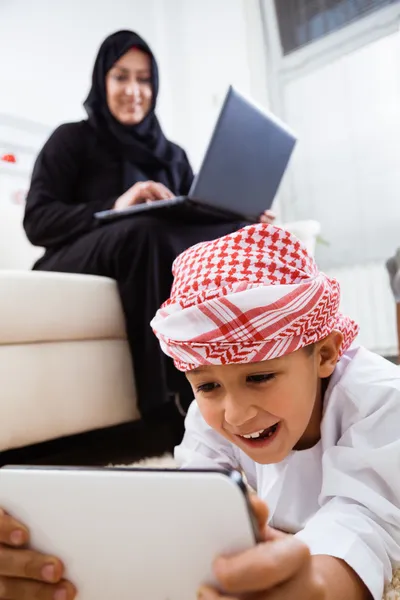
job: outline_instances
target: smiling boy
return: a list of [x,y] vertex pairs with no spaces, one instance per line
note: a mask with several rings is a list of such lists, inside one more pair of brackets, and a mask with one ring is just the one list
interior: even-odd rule
[[[385,581],[391,578],[393,564],[400,562],[400,374],[397,367],[354,343],[358,332],[357,324],[339,312],[340,292],[338,283],[321,272],[296,237],[273,225],[256,224],[214,241],[199,244],[180,255],[174,263],[174,284],[170,296],[151,323],[165,353],[172,357],[178,370],[185,371],[195,396],[186,420],[184,441],[176,450],[176,460],[182,468],[240,468],[270,511],[262,545],[235,557],[221,557],[215,564],[216,575],[230,598],[269,600],[293,599],[381,600]],[[218,591],[207,588],[201,591],[201,598],[220,598]]]

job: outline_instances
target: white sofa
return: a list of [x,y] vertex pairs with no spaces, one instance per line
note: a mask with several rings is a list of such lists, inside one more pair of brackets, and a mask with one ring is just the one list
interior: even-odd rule
[[115,282],[107,278],[53,273],[31,272],[29,268],[42,251],[31,246],[26,239],[21,225],[23,208],[0,199],[0,451],[26,446],[74,434],[128,422],[139,418],[130,356],[125,331],[123,316]]
[[321,230],[321,226],[319,222],[312,220],[305,220],[303,221],[298,221],[288,222],[283,225],[284,228],[297,237],[301,240],[306,247],[309,253],[314,257],[318,237]]
[[[0,435],[0,451],[26,446],[58,438],[139,419],[134,383],[122,312],[115,282],[108,278],[29,271],[33,262],[43,252],[28,243],[21,224],[23,208],[0,197]],[[305,242],[310,251],[314,251],[316,237],[319,232],[319,224],[311,221],[284,226]]]

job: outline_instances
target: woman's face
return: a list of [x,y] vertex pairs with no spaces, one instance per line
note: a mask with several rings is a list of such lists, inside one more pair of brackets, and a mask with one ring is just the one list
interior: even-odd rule
[[108,108],[113,116],[121,123],[125,125],[135,125],[141,122],[151,109],[153,95],[151,81],[151,60],[149,55],[138,49],[132,48],[127,52],[115,63],[106,76],[106,92]]

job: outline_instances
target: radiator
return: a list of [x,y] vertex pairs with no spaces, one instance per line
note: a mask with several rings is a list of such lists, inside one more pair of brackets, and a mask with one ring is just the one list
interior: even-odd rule
[[342,296],[341,311],[352,317],[360,326],[359,343],[367,348],[384,356],[394,356],[398,354],[397,345],[396,310],[394,299],[389,284],[389,278],[384,265],[380,263],[372,263],[368,264],[337,268],[329,270],[327,274],[336,278],[340,282]]

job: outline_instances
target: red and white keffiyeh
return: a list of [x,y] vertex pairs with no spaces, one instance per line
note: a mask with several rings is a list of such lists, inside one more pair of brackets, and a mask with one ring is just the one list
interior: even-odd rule
[[280,357],[323,339],[336,329],[344,335],[341,354],[348,349],[358,333],[358,326],[351,319],[339,313],[340,291],[338,282],[319,271],[315,262],[298,239],[283,229],[263,223],[246,227],[236,232],[215,240],[198,244],[178,256],[173,265],[174,281],[170,298],[158,311],[151,324],[164,352],[174,359],[175,365],[180,371],[188,371],[204,365],[258,362]]

